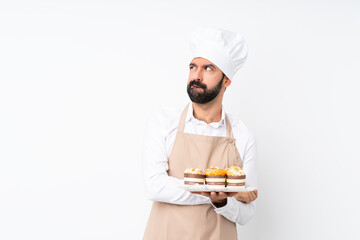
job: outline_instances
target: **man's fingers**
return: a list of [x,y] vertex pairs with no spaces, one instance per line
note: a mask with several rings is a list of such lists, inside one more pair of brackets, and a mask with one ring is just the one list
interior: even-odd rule
[[252,192],[250,192],[249,197],[252,202],[255,198],[255,194]]
[[255,200],[257,197],[257,190],[256,190],[249,192],[249,196],[248,194],[250,201],[251,199],[251,202]]
[[210,192],[189,192],[191,193],[205,196],[210,198]]
[[210,197],[210,193],[208,192],[201,192],[201,195],[208,197]]
[[255,190],[251,193],[253,193],[253,200],[255,200],[257,198],[258,194],[257,190]]
[[222,192],[219,192],[219,196],[222,197],[227,197],[227,196],[224,192],[220,191]]
[[254,198],[254,193],[253,192],[249,192],[248,196],[251,202]]
[[[219,191],[221,192],[210,191],[212,192],[191,192],[191,193],[205,196],[215,200],[216,199],[224,199],[228,197],[232,197],[238,194],[237,192],[225,192]],[[250,199],[249,195],[245,198]],[[241,198],[237,199],[240,200],[240,199]],[[255,197],[250,197],[253,198]],[[250,194],[249,192],[248,194]]]
[[236,193],[238,192],[228,192],[227,195],[227,197],[232,197],[238,194]]

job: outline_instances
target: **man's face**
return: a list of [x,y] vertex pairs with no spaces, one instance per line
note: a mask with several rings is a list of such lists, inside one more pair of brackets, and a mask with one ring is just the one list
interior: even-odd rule
[[211,62],[206,59],[202,58],[195,58],[189,65],[190,70],[187,88],[187,92],[192,102],[203,104],[208,102],[216,98],[220,92],[223,86],[223,82],[224,76],[221,70]]

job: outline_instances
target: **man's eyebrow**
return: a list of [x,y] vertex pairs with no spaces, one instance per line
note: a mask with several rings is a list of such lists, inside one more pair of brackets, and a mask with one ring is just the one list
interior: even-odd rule
[[208,64],[204,65],[205,69],[207,67],[211,67],[215,69],[215,66],[212,64]]
[[[216,67],[212,64],[207,64],[203,65],[204,68],[209,67],[211,67],[215,69]],[[194,66],[198,66],[196,64],[192,63],[189,64],[190,67]]]

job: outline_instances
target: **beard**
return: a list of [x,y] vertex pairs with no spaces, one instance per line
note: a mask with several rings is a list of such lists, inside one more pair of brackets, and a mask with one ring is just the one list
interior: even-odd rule
[[[208,90],[206,85],[197,80],[193,80],[188,84],[187,88],[187,92],[192,102],[202,104],[209,102],[216,98],[220,92],[222,87],[223,80],[225,75],[223,75],[223,76],[219,83],[213,89],[209,90]],[[197,88],[202,88],[204,92],[199,92]],[[192,86],[196,86],[193,89]]]

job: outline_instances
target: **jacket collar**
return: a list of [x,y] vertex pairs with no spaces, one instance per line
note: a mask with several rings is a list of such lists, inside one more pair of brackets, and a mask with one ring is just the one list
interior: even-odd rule
[[196,119],[193,114],[193,109],[192,102],[190,102],[187,114],[185,121],[185,123],[190,122],[190,121],[194,123],[194,124],[201,125],[209,125],[215,128],[218,128],[225,125],[225,112],[224,107],[222,104],[222,109],[221,120],[218,122],[213,122],[208,124],[205,122],[201,120]]

